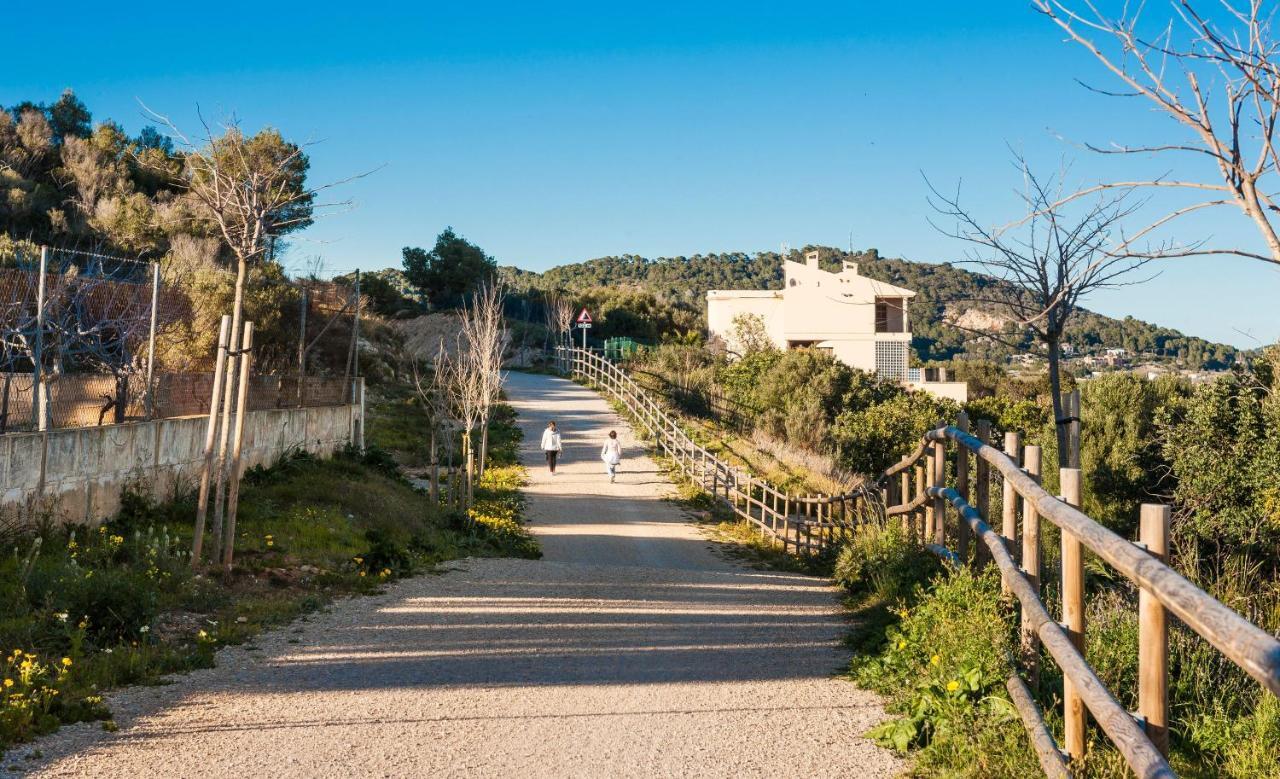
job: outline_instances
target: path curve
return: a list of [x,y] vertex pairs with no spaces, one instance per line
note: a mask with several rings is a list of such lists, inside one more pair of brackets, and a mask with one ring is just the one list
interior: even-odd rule
[[[121,731],[106,735],[98,725],[78,724],[5,757],[4,763],[43,776],[273,776],[890,776],[902,768],[895,757],[858,736],[884,716],[875,697],[832,675],[849,661],[838,641],[847,627],[832,588],[816,578],[746,569],[721,557],[665,496],[673,489],[602,399],[569,381],[512,373],[507,389],[526,433],[522,456],[530,468],[529,517],[546,554],[544,561],[467,559],[449,564],[447,573],[399,582],[381,596],[345,601],[309,622],[259,638],[257,652],[233,647],[218,653],[219,667],[183,676],[167,687],[127,689],[110,697]],[[537,446],[541,429],[552,416],[562,423],[566,462],[554,478],[545,472]],[[628,452],[617,484],[609,484],[597,453],[606,430],[618,429]]]

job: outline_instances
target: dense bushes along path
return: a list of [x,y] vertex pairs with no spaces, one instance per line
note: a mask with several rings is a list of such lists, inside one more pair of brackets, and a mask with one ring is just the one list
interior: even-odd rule
[[[224,649],[216,669],[194,673],[167,687],[129,689],[112,698],[120,732],[108,735],[97,725],[74,725],[36,745],[44,757],[28,761],[19,750],[4,760],[44,775],[108,776],[565,775],[890,775],[900,767],[892,755],[858,736],[884,717],[875,697],[831,676],[849,660],[839,642],[846,629],[832,586],[816,578],[743,569],[717,556],[674,505],[660,499],[672,489],[651,460],[640,455],[630,432],[598,396],[563,379],[514,374],[507,390],[525,431],[523,457],[531,472],[527,514],[546,554],[543,560],[467,560],[451,563],[449,573],[398,582],[379,597],[341,602],[329,613],[259,640],[258,651]],[[539,432],[552,416],[560,421],[566,448],[561,473],[551,478],[540,465]],[[617,428],[628,450],[617,484],[608,484],[597,452],[606,430]]]

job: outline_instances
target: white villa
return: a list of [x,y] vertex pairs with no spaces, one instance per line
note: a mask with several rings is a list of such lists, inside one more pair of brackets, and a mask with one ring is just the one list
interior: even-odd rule
[[780,349],[811,347],[830,351],[833,356],[852,367],[876,373],[915,388],[962,402],[967,399],[967,385],[963,382],[949,382],[930,371],[909,368],[908,356],[912,337],[908,320],[909,302],[917,293],[860,275],[856,263],[845,262],[839,274],[820,269],[818,251],[806,253],[805,264],[784,260],[785,281],[783,290],[708,291],[708,334],[723,338],[733,352],[741,349],[735,341],[735,319],[742,314],[760,316],[771,340]]

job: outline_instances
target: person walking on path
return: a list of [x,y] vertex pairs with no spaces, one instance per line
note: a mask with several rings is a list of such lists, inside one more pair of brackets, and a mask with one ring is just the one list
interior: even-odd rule
[[555,420],[549,422],[542,435],[541,448],[544,452],[550,473],[554,475],[556,471],[557,458],[562,450],[561,438]]
[[609,479],[612,484],[616,479],[616,472],[622,458],[622,451],[620,441],[618,440],[616,431],[610,431],[601,451],[601,457],[605,464]]

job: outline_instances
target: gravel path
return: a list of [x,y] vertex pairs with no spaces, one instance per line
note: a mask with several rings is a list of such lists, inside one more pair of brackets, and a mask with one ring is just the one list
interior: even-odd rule
[[[837,641],[847,627],[829,585],[811,577],[747,570],[723,558],[663,497],[671,488],[604,402],[584,388],[550,377],[513,374],[507,388],[525,427],[531,524],[547,555],[542,561],[470,559],[451,563],[444,574],[398,582],[383,595],[337,603],[330,612],[259,638],[256,651],[230,647],[219,654],[217,668],[179,677],[170,686],[122,690],[109,699],[121,731],[108,735],[96,724],[78,724],[6,756],[4,765],[41,776],[273,776],[888,776],[902,768],[894,757],[858,736],[884,716],[874,696],[830,675],[849,659]],[[567,451],[560,474],[548,476],[535,447],[550,416],[561,421]],[[609,485],[597,453],[605,430],[617,428],[628,450],[618,483]]]

